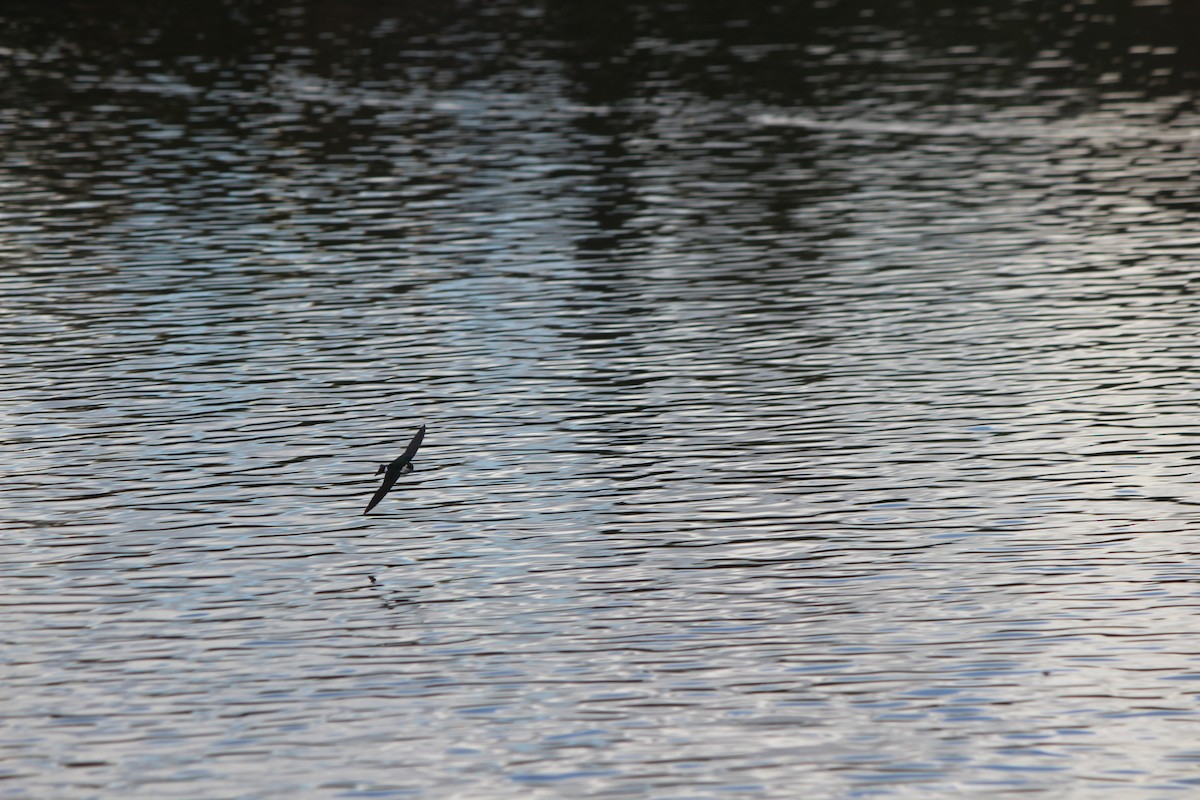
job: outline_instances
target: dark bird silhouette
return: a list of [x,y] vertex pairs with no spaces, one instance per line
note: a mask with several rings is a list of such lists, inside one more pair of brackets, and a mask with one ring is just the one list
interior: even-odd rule
[[394,485],[400,476],[413,471],[412,460],[423,441],[426,426],[422,425],[401,455],[389,464],[381,464],[375,474],[384,474],[383,482],[370,501],[363,513],[364,516],[371,511],[383,498]]

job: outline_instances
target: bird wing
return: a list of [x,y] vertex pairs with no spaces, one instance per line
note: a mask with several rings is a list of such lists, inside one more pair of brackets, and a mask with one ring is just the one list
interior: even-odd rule
[[418,431],[414,436],[405,450],[395,463],[398,463],[401,467],[412,460],[419,448],[425,435],[425,426],[421,425]]
[[395,471],[389,469],[385,474],[383,481],[380,487],[373,496],[363,513],[364,516],[371,511],[383,498],[398,480],[399,472]]

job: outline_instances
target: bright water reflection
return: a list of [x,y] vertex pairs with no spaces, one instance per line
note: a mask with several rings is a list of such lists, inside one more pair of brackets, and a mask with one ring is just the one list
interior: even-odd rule
[[[1189,53],[1143,42],[1118,51],[1099,76],[1072,50],[1026,52],[999,26],[985,43],[962,38],[988,9],[929,31],[869,3],[836,3],[785,21],[751,8],[742,19],[664,10],[588,17],[585,4],[451,16],[433,2],[400,19],[367,9],[341,16],[317,3],[208,19],[161,11],[120,35],[22,10],[7,18],[0,215],[0,393],[6,478],[0,570],[6,688],[0,794],[13,797],[739,797],[1182,796],[1196,782],[1196,502],[1195,171]],[[393,458],[419,422],[430,427],[414,473],[365,519],[376,463]]]

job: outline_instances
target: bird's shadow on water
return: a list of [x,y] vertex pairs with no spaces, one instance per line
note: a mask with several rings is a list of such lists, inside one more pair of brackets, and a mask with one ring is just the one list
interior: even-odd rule
[[395,610],[410,609],[419,614],[420,609],[419,600],[412,590],[403,591],[389,588],[379,581],[374,574],[365,575],[369,584],[365,587],[361,587],[373,593],[383,608],[390,611]]
[[421,612],[422,603],[418,589],[411,587],[397,589],[386,586],[375,574],[370,573],[359,574],[354,584],[333,589],[319,590],[315,594],[329,598],[336,596],[355,597],[374,600],[382,609],[391,612],[399,611],[412,612],[416,621],[423,626],[427,623]]

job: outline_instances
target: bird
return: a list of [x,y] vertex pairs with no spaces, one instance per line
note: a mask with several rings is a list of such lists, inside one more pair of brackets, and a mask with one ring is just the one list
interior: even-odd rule
[[370,501],[363,513],[366,516],[383,498],[393,486],[401,475],[413,472],[412,460],[420,446],[425,435],[425,426],[421,425],[403,453],[396,459],[388,464],[381,464],[375,475],[384,474],[383,482]]

